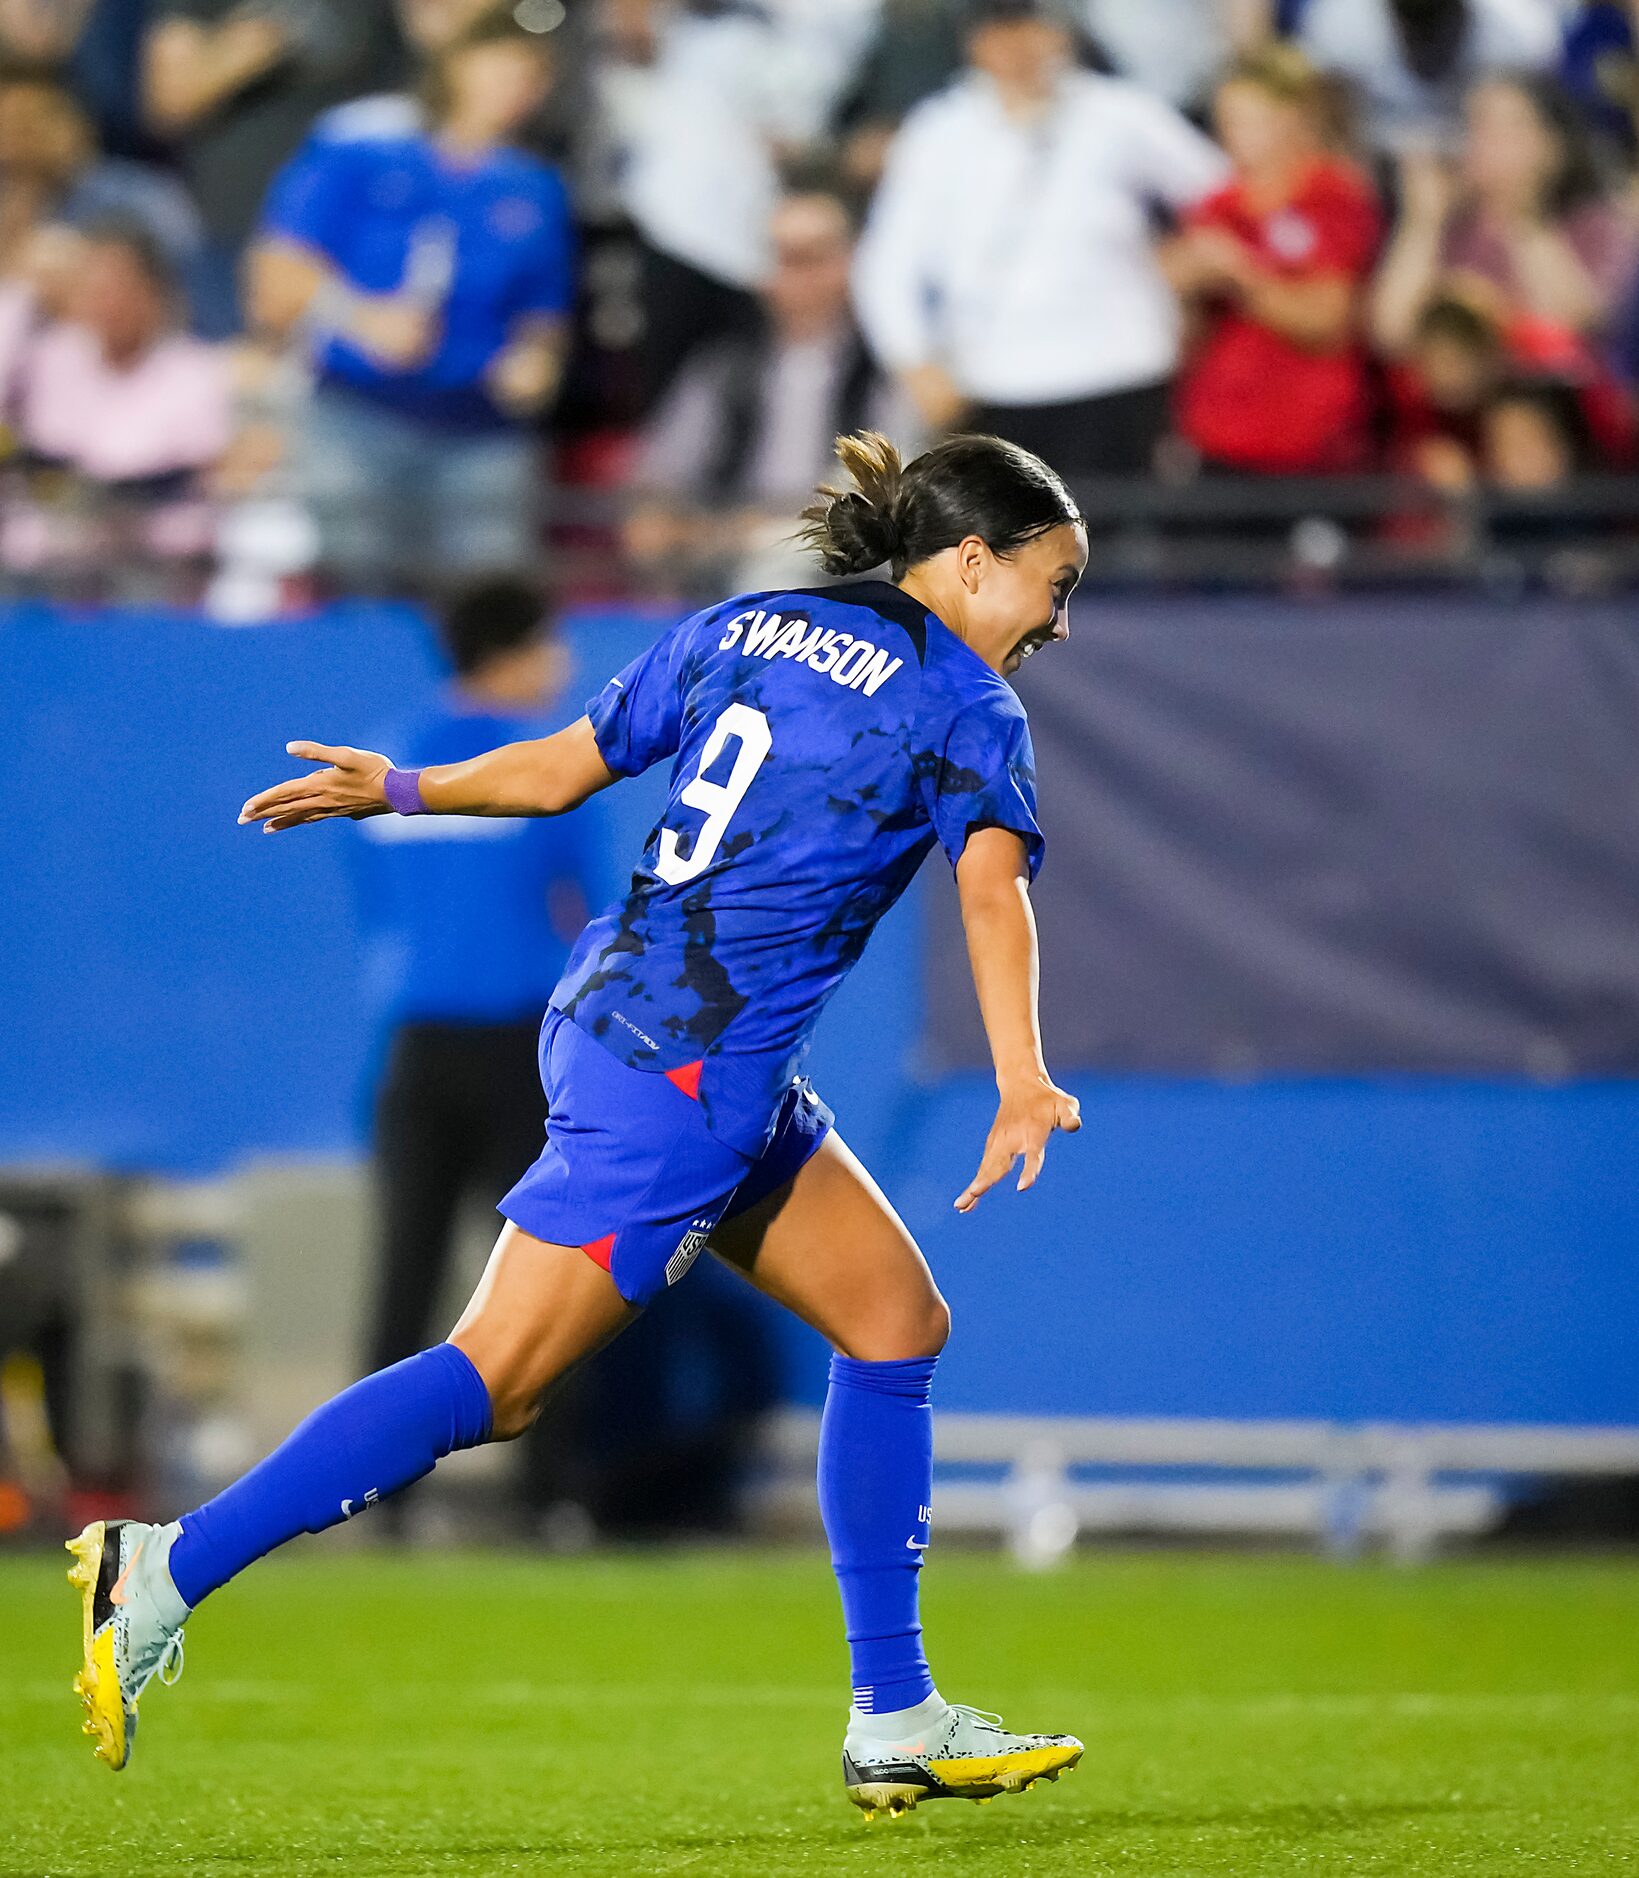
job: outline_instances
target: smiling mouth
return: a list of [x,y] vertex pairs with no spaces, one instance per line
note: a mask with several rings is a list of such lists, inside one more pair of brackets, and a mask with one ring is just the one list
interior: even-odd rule
[[1051,642],[1053,635],[1051,627],[1036,630],[1028,634],[1018,642],[1014,650],[1014,656],[1021,663],[1029,658],[1041,647]]

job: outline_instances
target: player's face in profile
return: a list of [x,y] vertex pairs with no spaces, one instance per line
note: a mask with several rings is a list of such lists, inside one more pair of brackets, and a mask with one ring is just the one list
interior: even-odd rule
[[1086,534],[1082,525],[1067,523],[1027,542],[1006,557],[985,552],[966,620],[970,644],[993,668],[1011,676],[1040,646],[1069,637],[1068,602],[1089,558]]

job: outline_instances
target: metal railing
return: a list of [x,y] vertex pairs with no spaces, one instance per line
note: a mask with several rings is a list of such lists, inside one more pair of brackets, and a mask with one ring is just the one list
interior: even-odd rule
[[[1064,1556],[1083,1533],[1303,1538],[1342,1558],[1377,1545],[1404,1563],[1427,1559],[1448,1541],[1483,1536],[1499,1523],[1508,1505],[1507,1485],[1548,1477],[1639,1476],[1639,1429],[1565,1426],[940,1414],[934,1417],[938,1530],[1003,1536],[1021,1563],[1041,1568]],[[818,1415],[787,1409],[767,1429],[761,1503],[764,1516],[811,1521]]]
[[[1570,594],[1614,592],[1639,585],[1639,476],[1594,476],[1533,495],[1478,487],[1455,495],[1400,476],[1336,478],[1115,479],[1080,484],[1076,492],[1095,536],[1087,583],[1094,588],[1352,590],[1409,586],[1452,586],[1508,594],[1535,586]],[[203,596],[218,561],[195,515],[180,528],[178,492],[152,497],[129,490],[58,490],[49,501],[17,475],[0,481],[0,540],[48,541],[50,551],[0,558],[0,596],[187,598]],[[542,558],[567,596],[662,596],[688,601],[726,591],[733,573],[718,562],[682,572],[673,564],[641,566],[625,553],[622,530],[635,498],[615,489],[560,486],[549,492]]]

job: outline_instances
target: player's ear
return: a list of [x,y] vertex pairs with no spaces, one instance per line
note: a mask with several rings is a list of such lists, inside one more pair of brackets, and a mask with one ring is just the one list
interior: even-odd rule
[[964,586],[970,594],[976,592],[992,556],[988,546],[978,535],[969,535],[956,545],[957,571]]

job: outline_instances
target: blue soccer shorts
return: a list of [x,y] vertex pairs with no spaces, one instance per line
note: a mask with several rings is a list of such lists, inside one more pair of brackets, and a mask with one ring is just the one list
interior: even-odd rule
[[745,1211],[788,1182],[820,1146],[834,1118],[804,1079],[795,1081],[782,1101],[769,1145],[756,1159],[728,1147],[707,1129],[688,1069],[664,1073],[635,1069],[621,1062],[562,1013],[549,1009],[541,1031],[540,1066],[549,1111],[546,1146],[538,1159],[499,1204],[499,1212],[527,1232],[550,1243],[578,1246],[608,1271],[627,1302],[643,1306],[687,1271],[721,1221]]

